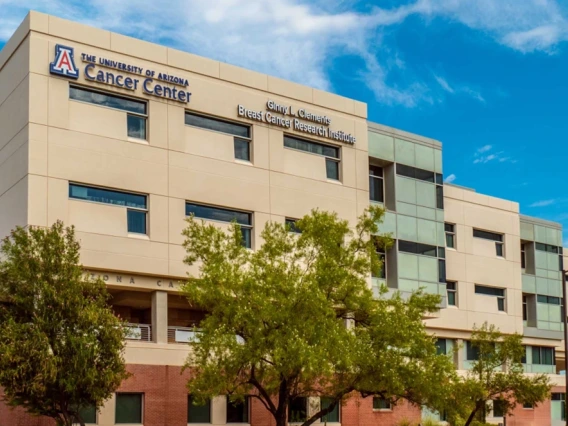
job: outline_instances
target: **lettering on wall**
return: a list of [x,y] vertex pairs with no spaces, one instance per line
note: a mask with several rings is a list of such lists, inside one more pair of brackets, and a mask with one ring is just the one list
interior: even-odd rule
[[293,106],[279,104],[269,99],[266,105],[266,111],[257,111],[249,109],[241,105],[237,105],[237,116],[278,126],[284,128],[310,134],[321,137],[351,144],[356,144],[356,137],[351,134],[340,131],[335,131],[330,128],[331,123],[331,119],[325,115],[316,114],[304,108],[294,109]]
[[179,290],[178,282],[170,279],[162,278],[154,278],[148,277],[127,275],[118,273],[105,273],[101,272],[85,271],[84,274],[85,279],[93,279],[91,280],[102,279],[107,284],[124,285],[126,286],[130,285],[134,287],[154,287],[157,289],[166,289]]

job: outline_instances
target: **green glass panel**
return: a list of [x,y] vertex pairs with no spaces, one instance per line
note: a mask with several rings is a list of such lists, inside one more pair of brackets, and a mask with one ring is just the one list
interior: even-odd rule
[[558,254],[550,253],[545,253],[547,258],[547,265],[548,263],[547,269],[549,270],[558,271],[559,269],[559,256]]
[[399,290],[402,291],[410,292],[415,291],[419,289],[419,282],[417,281],[408,280],[404,279],[399,279]]
[[535,237],[535,241],[543,243],[546,243],[547,236],[546,233],[546,228],[543,226],[538,225],[534,225]]
[[423,206],[432,208],[436,208],[436,186],[432,183],[420,181],[416,181],[416,196],[417,204]]
[[188,396],[188,418],[187,423],[210,423],[211,419],[211,410],[210,401],[207,401],[207,403],[199,405],[196,404],[191,396]]
[[78,411],[81,417],[85,424],[96,424],[97,422],[97,413],[96,409],[94,405],[84,407]]
[[[545,304],[537,303],[537,314],[538,324],[539,324],[543,321],[549,321],[549,313],[548,304]],[[537,327],[541,329],[540,325]]]
[[115,423],[120,424],[138,424],[142,423],[142,394],[117,393],[116,396],[115,419]]
[[415,166],[415,144],[411,142],[399,139],[395,139],[395,162],[411,166]]
[[548,228],[547,226],[546,231],[546,239],[547,239],[546,243],[551,245],[558,246],[562,244],[557,240],[557,230],[553,228]]
[[446,245],[444,223],[442,222],[437,222],[437,245],[441,247],[443,247]]
[[549,305],[549,321],[554,322],[560,322],[561,320],[561,307],[558,305]]
[[428,293],[429,294],[438,294],[438,284],[429,282],[420,282],[420,287],[423,288],[424,292]]
[[548,279],[548,295],[558,297],[562,297],[562,285],[561,281]]
[[522,288],[523,292],[532,293],[536,293],[536,279],[535,277],[530,275],[522,274]]
[[405,216],[401,215],[397,215],[397,234],[399,239],[410,241],[417,241],[418,236],[417,233],[417,219],[414,217]]
[[548,266],[547,253],[543,251],[537,250],[535,250],[535,267],[537,268],[544,269],[548,269]]
[[524,222],[520,222],[520,227],[521,239],[527,240],[534,241],[534,228],[533,224]]
[[385,135],[373,132],[368,132],[369,156],[394,162],[394,138],[390,136]]
[[546,269],[536,269],[535,271],[535,275],[538,277],[548,277],[548,270]]
[[419,219],[420,218],[437,221],[437,210],[435,209],[418,206],[417,207],[416,215]]
[[[432,258],[423,256],[418,256],[418,263],[419,279],[422,281],[430,281],[436,283],[437,287],[438,277],[438,261],[436,258]],[[438,292],[436,287],[435,293]]]
[[411,204],[417,204],[416,180],[400,176],[397,175],[395,179],[396,185],[396,197],[397,201],[405,202]]
[[415,166],[418,168],[431,171],[435,171],[434,149],[430,147],[424,146],[419,144],[415,144]]
[[437,222],[428,220],[421,219],[417,219],[418,237],[417,241],[423,243],[433,245],[437,245]]
[[396,214],[392,212],[385,212],[383,219],[383,222],[378,224],[380,234],[381,233],[391,233],[393,234],[393,238],[397,238],[396,231]]
[[536,277],[536,293],[539,294],[547,295],[548,293],[548,279],[539,277]]
[[434,149],[435,172],[438,173],[442,173],[443,169],[442,162],[442,151],[439,149]]
[[561,279],[561,275],[560,271],[548,270],[547,273],[548,278],[551,279],[560,281]]
[[409,254],[398,252],[398,274],[400,278],[413,279],[419,279],[419,270],[418,257],[420,256]]
[[436,209],[436,220],[439,222],[443,222],[445,221],[444,210]]
[[414,204],[410,204],[401,202],[397,202],[396,205],[396,210],[398,214],[399,214],[416,217],[417,215],[417,206]]

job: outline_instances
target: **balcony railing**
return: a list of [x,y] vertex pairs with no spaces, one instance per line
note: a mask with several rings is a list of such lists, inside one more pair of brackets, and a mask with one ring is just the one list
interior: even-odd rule
[[199,341],[200,330],[190,327],[168,327],[168,343],[191,343]]
[[130,323],[126,325],[127,329],[126,340],[148,341],[152,341],[152,334],[151,325],[145,324],[132,324]]

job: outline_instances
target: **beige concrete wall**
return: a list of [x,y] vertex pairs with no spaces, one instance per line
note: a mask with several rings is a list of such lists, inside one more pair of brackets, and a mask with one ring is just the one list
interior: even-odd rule
[[[185,200],[253,212],[254,218],[253,248],[261,245],[260,232],[267,220],[283,221],[285,217],[300,217],[314,208],[337,211],[341,217],[354,222],[368,201],[367,172],[367,141],[366,106],[355,101],[196,56],[41,14],[33,13],[28,23],[32,30],[25,41],[34,54],[28,57],[30,73],[24,80],[18,99],[34,99],[29,105],[29,123],[38,129],[34,143],[22,147],[33,160],[34,178],[29,184],[29,201],[36,207],[28,212],[29,224],[46,226],[58,219],[76,226],[82,246],[82,262],[89,268],[162,276],[184,277],[189,269],[184,265],[181,232],[185,224]],[[237,104],[256,111],[265,110],[268,99],[332,118],[332,129],[352,133],[357,139],[355,146],[286,129],[287,133],[341,147],[341,182],[332,182],[326,178],[324,157],[283,148],[283,128],[237,117]],[[148,96],[139,88],[132,92],[85,79],[81,52],[187,78],[192,96],[189,104]],[[126,231],[126,208],[68,199],[68,182],[86,184],[142,193],[149,195],[148,236],[134,236]],[[146,100],[149,113],[147,142],[126,137],[126,112],[68,99],[70,83]],[[252,125],[252,163],[247,163],[234,159],[232,136],[185,125],[183,113],[187,110]],[[58,43],[75,48],[75,62],[81,72],[80,80],[74,81],[49,74],[49,64],[54,58],[55,47]]]

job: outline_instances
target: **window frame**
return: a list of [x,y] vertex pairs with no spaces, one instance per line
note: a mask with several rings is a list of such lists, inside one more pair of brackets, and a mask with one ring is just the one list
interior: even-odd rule
[[[554,347],[538,346],[531,346],[532,356],[531,365],[537,365],[556,366],[556,355]],[[547,358],[546,352],[548,352],[551,357],[551,363],[541,362]],[[535,351],[538,351],[538,362],[535,362]]]
[[[288,419],[288,423],[300,423],[300,424],[304,422],[308,419],[309,413],[309,401],[307,397],[299,397],[291,399],[290,400],[288,406],[288,411],[287,415]],[[297,400],[303,400],[304,404],[305,416],[303,419],[297,420],[292,420],[292,415],[291,417],[292,411],[292,403],[296,401]]]
[[[457,307],[458,305],[458,290],[457,281],[446,281],[447,304],[449,306],[453,306]],[[449,295],[450,293],[453,294],[454,303],[450,305],[449,300],[450,300]],[[448,287],[448,285],[453,285],[453,288]]]
[[[253,130],[253,126],[239,121],[214,116],[186,109],[184,113],[184,125],[190,127],[213,132],[234,137],[233,138],[233,147],[235,160],[251,163],[252,161],[252,152]],[[222,123],[233,125],[245,128],[248,130],[248,136],[244,136],[222,131],[187,123],[186,119],[187,115],[199,117]],[[248,142],[248,159],[237,158],[237,149],[236,145],[238,140]]]
[[[144,424],[145,398],[144,392],[115,392],[115,413],[114,424],[125,424],[129,425],[136,424]],[[118,396],[121,395],[140,395],[140,423],[126,422],[118,422],[117,420]]]
[[297,234],[301,234],[301,230],[299,230],[296,226],[296,222],[300,219],[296,219],[287,217],[285,219],[285,225],[289,228],[289,232],[292,233]]
[[[505,417],[504,416],[504,410],[501,404],[503,404],[503,401],[498,399],[496,400],[492,400],[493,405],[492,408],[492,417],[497,418]],[[498,403],[499,411],[497,414],[502,414],[500,415],[496,415],[495,411],[496,403]]]
[[[392,411],[392,404],[390,400],[376,396],[374,396],[372,401],[373,407],[373,411]],[[382,407],[381,408],[382,403],[386,406]],[[377,404],[374,403],[377,402]]]
[[187,398],[188,396],[187,401],[188,406],[187,411],[187,424],[207,424],[211,423],[212,415],[212,408],[211,399],[209,399],[207,404],[209,409],[209,416],[208,421],[202,422],[204,421],[190,421],[189,417],[190,415],[190,408],[193,404],[194,406],[196,405],[192,403],[192,395],[188,393]]
[[229,422],[228,415],[228,409],[229,405],[231,405],[235,406],[235,404],[231,402],[228,396],[226,398],[226,424],[250,424],[251,416],[251,411],[250,398],[249,396],[245,396],[244,401],[239,403],[240,404],[244,404],[245,408],[244,415],[244,417],[246,417],[245,421],[241,422]]
[[[342,147],[334,145],[308,139],[285,133],[284,132],[283,139],[283,146],[284,148],[321,157],[325,159],[326,178],[329,180],[341,182],[342,178],[342,172],[341,168],[342,156]],[[291,147],[286,145],[286,140],[289,139],[300,141],[318,146],[326,147],[330,148],[335,149],[337,153],[337,157],[333,157],[325,154],[321,154],[304,150],[297,148]],[[329,177],[327,173],[327,162],[329,161],[337,163],[337,167],[338,171],[337,179]]]
[[[341,423],[341,404],[339,401],[334,409],[334,410],[327,414],[321,417],[319,420],[320,423],[328,424],[329,423]],[[326,400],[332,400],[332,398],[324,397],[320,397],[320,409],[324,409],[324,406],[323,401]],[[337,420],[332,420],[334,419],[328,420],[328,418],[327,418],[332,412],[337,411]],[[327,407],[331,404],[327,404],[326,407]]]
[[522,270],[526,270],[526,244],[522,242],[521,242],[520,246],[521,252],[521,268]]
[[[81,103],[110,109],[127,113],[127,137],[132,139],[148,141],[148,129],[149,107],[149,101],[121,94],[116,94],[112,92],[109,92],[95,88],[88,87],[76,84],[69,84],[69,89],[68,93],[70,101],[80,102]],[[145,113],[134,112],[123,108],[119,108],[74,98],[71,97],[71,92],[72,88],[86,92],[95,93],[117,99],[122,99],[139,103],[144,105]],[[144,138],[135,137],[128,134],[128,116],[143,118],[145,122],[144,133]]]
[[[507,294],[506,288],[497,287],[489,286],[485,285],[475,284],[474,293],[484,296],[495,297],[497,298],[497,307],[500,312],[507,312],[507,306],[506,302]],[[493,289],[493,294],[488,290]],[[499,290],[503,293],[498,294]]]
[[[445,233],[446,241],[445,247],[448,248],[456,250],[456,237],[455,224],[446,222],[445,224],[444,222],[444,229]],[[452,242],[452,246],[448,245],[448,237],[451,237]]]
[[[370,201],[380,203],[384,203],[385,188],[384,179],[384,168],[373,164],[369,164],[369,195]],[[371,182],[377,182],[380,181],[381,193],[381,200],[376,200],[372,198]],[[372,168],[378,169],[382,170],[380,175],[371,174]]]
[[[245,247],[252,249],[254,244],[253,240],[254,236],[253,234],[254,226],[254,212],[238,209],[224,207],[208,204],[185,200],[184,211],[186,217],[191,216],[187,214],[187,208],[188,204],[229,212],[238,213],[243,213],[249,215],[250,224],[243,224],[237,221],[237,223],[240,227],[242,232],[246,229],[250,234],[250,247],[245,245]],[[220,223],[225,224],[229,224],[233,221],[226,221],[218,219],[213,219],[199,216],[195,215],[195,218],[212,222]],[[244,232],[243,235],[244,238]]]
[[[127,234],[144,235],[149,235],[149,194],[148,194],[105,187],[97,185],[84,184],[73,181],[68,181],[68,198],[79,201],[107,205],[126,209],[127,213]],[[123,193],[121,194],[143,196],[145,199],[146,208],[136,207],[125,205],[116,204],[99,201],[85,199],[72,196],[71,191],[72,186],[76,187],[89,188],[112,192]],[[128,229],[129,226],[128,211],[145,212],[145,233],[133,232]]]

